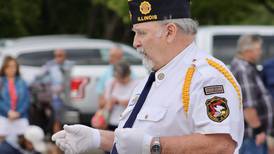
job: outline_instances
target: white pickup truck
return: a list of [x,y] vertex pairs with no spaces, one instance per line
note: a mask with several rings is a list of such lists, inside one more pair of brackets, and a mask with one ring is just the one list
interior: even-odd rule
[[[98,104],[98,98],[95,89],[98,78],[104,72],[108,65],[108,57],[109,49],[115,45],[112,41],[95,39],[91,39],[79,37],[61,36],[60,37],[54,36],[39,37],[30,37],[13,40],[12,45],[2,48],[1,53],[1,59],[6,55],[11,55],[17,58],[20,64],[21,73],[24,79],[29,83],[33,80],[36,75],[40,73],[41,66],[49,60],[53,58],[53,51],[57,48],[61,48],[66,50],[68,59],[75,61],[76,63],[72,71],[71,88],[71,102],[66,102],[67,106],[77,109],[80,112],[70,111],[66,112],[64,116],[64,123],[78,123],[83,121],[88,122],[90,119],[90,115],[96,112]],[[122,44],[121,45],[124,53],[124,57],[131,65],[132,70],[136,75],[138,79],[146,76],[147,70],[142,66],[142,62],[140,57],[132,47]]]
[[[67,112],[66,119],[66,123],[74,123],[79,122],[79,117],[82,115],[88,115],[92,114],[97,110],[98,100],[95,90],[95,85],[99,76],[103,73],[107,66],[108,51],[114,44],[113,42],[105,40],[88,39],[79,37],[63,36],[59,37],[53,36],[49,36],[45,37],[33,37],[20,39],[13,41],[11,45],[0,49],[1,56],[10,55],[17,57],[21,65],[21,72],[24,78],[29,82],[39,73],[40,66],[50,59],[52,59],[52,51],[57,48],[62,48],[68,51],[68,58],[77,62],[72,72],[71,89],[71,95],[72,101],[67,104],[77,109],[81,112],[80,113],[72,112]],[[210,53],[227,64],[230,64],[230,62],[235,53],[237,39],[244,34],[257,34],[262,36],[264,42],[263,47],[263,60],[274,56],[274,26],[207,26],[199,28],[196,38],[197,45],[206,52]],[[132,68],[136,75],[141,78],[145,76],[147,73],[146,69],[142,66],[140,57],[131,46],[122,45],[125,54],[125,58],[132,64]],[[86,117],[90,118],[90,116],[82,116]]]

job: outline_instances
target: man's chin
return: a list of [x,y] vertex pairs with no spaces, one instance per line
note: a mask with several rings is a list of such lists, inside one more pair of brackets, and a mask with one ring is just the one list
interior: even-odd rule
[[143,66],[149,71],[153,71],[154,70],[154,66],[150,63],[147,61],[143,61]]

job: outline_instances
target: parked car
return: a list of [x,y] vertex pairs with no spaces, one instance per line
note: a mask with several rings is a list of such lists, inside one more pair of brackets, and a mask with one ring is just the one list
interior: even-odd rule
[[[67,105],[76,109],[80,112],[68,111],[64,116],[65,118],[64,123],[79,123],[79,117],[91,117],[89,116],[96,112],[98,105],[98,97],[95,90],[96,84],[99,77],[105,70],[108,64],[108,59],[109,49],[115,45],[113,41],[95,39],[91,39],[79,37],[69,37],[65,36],[59,37],[54,37],[48,36],[46,37],[36,37],[16,39],[13,43],[13,45],[5,48],[1,51],[3,57],[6,55],[11,55],[17,58],[21,66],[21,73],[23,78],[30,84],[40,72],[41,66],[51,59],[53,59],[53,51],[57,48],[61,48],[66,50],[68,59],[77,62],[72,71],[71,88],[71,102],[66,102]],[[131,65],[132,70],[135,72],[138,78],[146,77],[147,71],[141,64],[142,63],[140,55],[131,47],[120,43],[124,53],[124,57]],[[86,119],[85,122],[90,119]]]
[[13,44],[13,40],[12,39],[4,38],[2,39],[0,39],[0,56],[1,54],[1,50],[6,47],[9,46],[11,46]]
[[273,57],[274,55],[274,27],[272,26],[205,26],[199,28],[198,31],[196,38],[196,42],[199,47],[209,53],[210,53],[217,58],[223,61],[224,63],[229,64],[235,54],[236,50],[237,41],[240,36],[244,34],[256,34],[260,35],[263,39],[263,51],[262,60]]

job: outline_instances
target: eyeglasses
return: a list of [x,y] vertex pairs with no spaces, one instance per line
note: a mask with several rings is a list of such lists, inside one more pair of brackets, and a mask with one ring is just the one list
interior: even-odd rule
[[61,54],[57,54],[53,56],[57,57],[60,58],[60,57],[64,57],[65,56]]

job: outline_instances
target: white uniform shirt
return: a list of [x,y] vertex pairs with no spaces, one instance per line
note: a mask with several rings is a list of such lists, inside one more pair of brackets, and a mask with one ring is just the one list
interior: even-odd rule
[[[224,75],[207,63],[206,58],[210,58],[225,67],[223,63],[204,52],[199,50],[194,43],[192,43],[164,67],[157,71],[155,75],[156,79],[152,86],[144,104],[137,117],[133,126],[133,128],[137,128],[144,129],[145,132],[153,136],[181,136],[195,133],[206,134],[216,134],[221,133],[230,134],[232,138],[237,144],[236,154],[242,142],[244,127],[243,113],[240,100],[235,89],[229,81],[224,76]],[[216,122],[209,117],[206,102],[211,100],[216,96],[219,98],[225,98],[227,101],[228,115],[222,122]],[[186,74],[188,68],[191,66],[193,59],[196,59],[196,69],[191,82],[190,91],[190,97],[188,113],[185,112],[183,108],[182,97],[182,89]],[[147,80],[147,78],[140,83],[134,91],[132,96],[126,109],[121,116],[119,125],[119,129],[123,127],[137,101],[137,99],[141,92]],[[219,86],[223,87],[223,93],[210,94],[206,94],[203,89],[210,86]],[[214,106],[217,111],[219,106]]]

